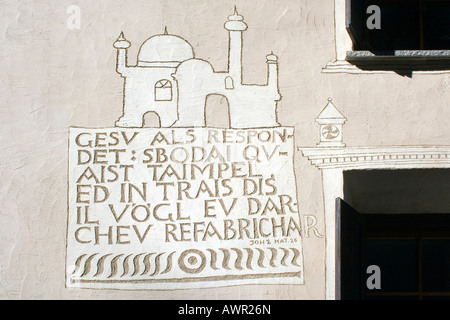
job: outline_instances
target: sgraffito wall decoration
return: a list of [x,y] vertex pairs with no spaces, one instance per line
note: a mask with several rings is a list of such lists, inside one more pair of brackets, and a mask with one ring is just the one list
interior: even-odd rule
[[[4,299],[145,299],[149,300],[208,299],[293,299],[339,299],[341,288],[340,216],[336,214],[336,198],[341,198],[363,213],[400,212],[396,207],[369,211],[359,208],[355,201],[389,205],[388,201],[369,196],[358,189],[359,201],[344,188],[346,171],[389,171],[392,183],[379,186],[398,190],[379,193],[392,199],[407,190],[395,183],[396,172],[438,170],[450,168],[448,129],[450,89],[448,55],[439,49],[422,52],[391,51],[381,55],[358,51],[348,30],[350,21],[365,29],[373,17],[364,10],[355,15],[346,8],[347,0],[281,1],[130,0],[2,1],[0,11],[2,31],[0,106],[0,219],[0,297]],[[449,212],[442,201],[435,201],[433,189],[446,190],[436,183],[419,197],[404,194],[409,208],[421,199],[428,210],[438,203],[442,213]],[[438,2],[436,14],[443,15],[444,2]],[[358,183],[371,185],[362,172]],[[425,188],[427,184],[413,183],[414,188]],[[436,26],[448,20],[436,19]],[[393,33],[394,44],[400,33]],[[402,70],[411,65],[415,70]]]
[[[123,114],[116,120],[115,127],[103,128],[70,127],[69,139],[68,208],[66,287],[129,289],[166,289],[212,287],[245,284],[303,284],[302,228],[300,219],[294,168],[294,128],[281,126],[277,119],[277,104],[281,97],[278,86],[278,57],[272,52],[266,56],[267,80],[265,84],[244,84],[242,78],[242,34],[248,27],[236,8],[224,25],[229,35],[228,70],[216,72],[209,62],[196,58],[191,45],[180,37],[166,32],[151,37],[140,46],[136,66],[128,65],[128,49],[131,44],[122,33],[114,44],[117,54],[117,71],[124,80]],[[206,123],[205,104],[209,95],[220,95],[227,100],[230,128],[212,128]],[[143,128],[144,115],[149,112],[156,113],[161,127]]]

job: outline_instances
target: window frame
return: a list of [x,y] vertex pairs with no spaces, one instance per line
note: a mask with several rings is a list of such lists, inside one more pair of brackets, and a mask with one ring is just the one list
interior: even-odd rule
[[[172,101],[173,99],[173,86],[171,81],[167,79],[162,79],[158,81],[157,81],[154,86],[154,101]],[[163,98],[159,97],[164,90],[164,93],[169,91],[170,89],[170,99],[168,98]],[[160,94],[157,93],[159,92]]]
[[400,50],[388,55],[384,55],[378,56],[368,51],[357,51],[353,50],[353,42],[347,28],[350,7],[349,5],[351,0],[334,0],[334,19],[335,57],[322,68],[322,73],[395,73],[398,68],[416,73],[435,74],[435,73],[444,74],[450,73],[450,50]]
[[[449,214],[439,214],[362,214],[365,220],[366,229],[362,237],[364,248],[366,241],[375,240],[381,240],[385,241],[396,240],[411,240],[417,242],[416,253],[417,282],[417,290],[389,291],[368,290],[367,287],[362,288],[362,299],[373,298],[388,298],[393,296],[400,297],[415,297],[420,300],[429,297],[450,297],[450,291],[446,290],[440,291],[433,291],[425,290],[423,286],[424,282],[423,278],[424,272],[422,267],[423,257],[423,252],[422,248],[424,241],[433,240],[450,240],[450,231],[438,223],[444,221],[444,225],[448,226],[448,218]],[[363,269],[368,265],[363,253],[362,258],[362,265]],[[432,230],[429,230],[433,222],[435,225]],[[405,228],[405,221],[410,222]],[[429,220],[432,221],[431,225]]]

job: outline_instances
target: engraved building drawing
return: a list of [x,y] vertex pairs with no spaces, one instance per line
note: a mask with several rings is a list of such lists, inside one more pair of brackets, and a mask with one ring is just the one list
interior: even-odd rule
[[116,122],[116,126],[123,127],[143,127],[143,116],[149,111],[154,112],[159,116],[161,127],[205,127],[205,107],[206,97],[210,94],[220,94],[227,98],[229,105],[230,127],[235,128],[268,127],[279,127],[276,114],[277,103],[281,98],[278,87],[278,57],[272,53],[267,55],[267,85],[256,85],[244,84],[242,80],[242,34],[248,27],[236,10],[228,19],[224,26],[229,33],[228,71],[216,72],[208,61],[195,58],[193,48],[188,42],[179,36],[168,34],[167,27],[164,34],[153,36],[146,40],[140,48],[136,66],[127,66],[127,50],[131,44],[127,41],[122,33],[114,44],[117,51],[117,71],[124,79],[124,95],[123,116]]

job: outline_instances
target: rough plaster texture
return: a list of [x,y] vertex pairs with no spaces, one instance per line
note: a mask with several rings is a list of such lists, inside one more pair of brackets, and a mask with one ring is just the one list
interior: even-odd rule
[[[265,78],[265,55],[272,50],[279,58],[279,87],[283,98],[279,105],[278,120],[282,125],[295,127],[295,142],[297,146],[315,146],[319,139],[318,125],[315,120],[329,97],[348,120],[344,127],[344,141],[347,146],[388,145],[449,145],[448,131],[450,83],[449,74],[416,74],[406,77],[395,74],[323,74],[320,69],[335,58],[333,3],[325,0],[205,1],[150,1],[146,0],[120,1],[18,1],[6,0],[1,3],[0,23],[1,59],[0,175],[2,182],[0,189],[0,297],[6,299],[189,299],[323,299],[325,295],[325,240],[312,234],[304,239],[303,248],[305,275],[305,285],[255,285],[195,290],[149,291],[86,290],[64,288],[65,237],[67,217],[67,143],[69,126],[110,127],[121,113],[122,83],[115,70],[116,52],[112,45],[122,30],[133,44],[128,53],[132,62],[141,43],[151,35],[162,32],[166,25],[170,32],[190,40],[197,57],[206,59],[218,70],[225,70],[227,59],[227,34],[222,25],[235,4],[250,28],[244,34],[244,82],[255,83]],[[321,172],[297,151],[295,164],[301,215],[317,216],[317,229],[324,235],[324,221]],[[74,3],[81,8],[81,30],[70,30],[66,27],[67,7]],[[227,117],[224,109],[214,117]]]

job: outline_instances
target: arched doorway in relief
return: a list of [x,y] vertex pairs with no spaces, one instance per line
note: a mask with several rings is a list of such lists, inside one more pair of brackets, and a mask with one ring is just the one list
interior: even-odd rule
[[206,96],[205,107],[205,119],[206,127],[223,128],[230,128],[229,102],[226,96],[219,94],[210,94]]
[[161,123],[159,115],[156,112],[152,111],[148,111],[150,112],[146,112],[143,117],[143,127],[150,128],[159,128],[161,127]]

